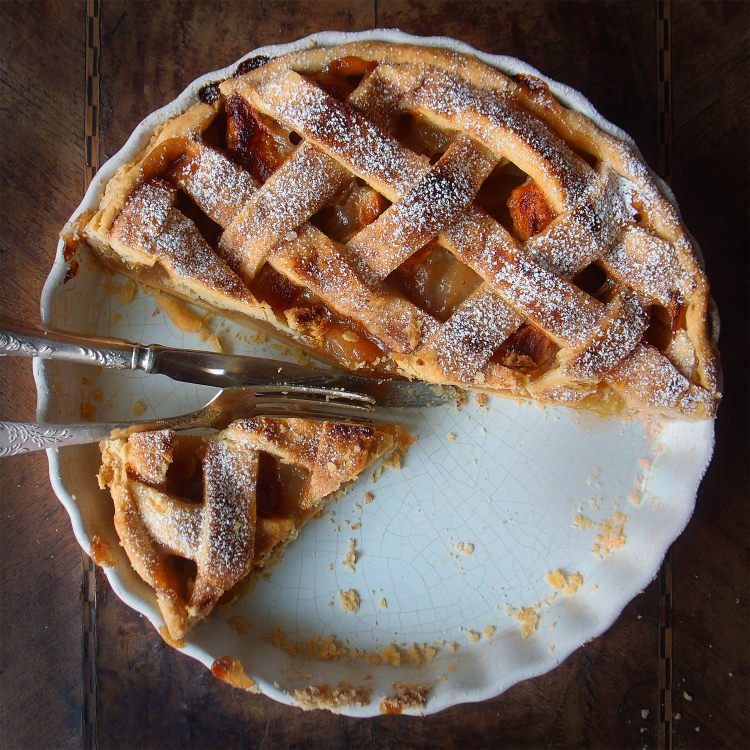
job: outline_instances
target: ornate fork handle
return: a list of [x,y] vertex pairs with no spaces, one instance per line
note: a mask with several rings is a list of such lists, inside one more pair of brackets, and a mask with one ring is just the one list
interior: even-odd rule
[[190,414],[163,419],[117,423],[88,423],[76,424],[30,423],[0,421],[0,457],[16,455],[43,449],[96,442],[106,439],[126,436],[137,431],[159,430],[168,428],[177,429],[190,429],[200,427],[210,427],[213,414],[208,406]]

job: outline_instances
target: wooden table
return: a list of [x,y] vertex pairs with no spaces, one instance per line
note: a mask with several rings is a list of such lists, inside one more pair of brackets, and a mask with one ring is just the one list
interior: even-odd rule
[[[44,454],[3,459],[0,475],[0,744],[4,747],[489,747],[750,747],[748,724],[748,127],[748,5],[744,2],[455,2],[392,0],[240,2],[122,2],[114,0],[11,2],[0,3],[1,159],[0,310],[38,322],[40,291],[55,254],[56,235],[81,198],[89,169],[116,151],[142,117],[171,99],[199,74],[225,65],[259,45],[292,40],[317,30],[399,27],[412,33],[452,35],[486,51],[521,57],[550,76],[583,91],[603,114],[633,134],[650,164],[673,182],[686,222],[702,246],[721,313],[726,396],[718,417],[716,453],[701,488],[694,518],[672,549],[659,578],[627,606],[616,624],[603,636],[580,649],[551,674],[523,683],[485,704],[459,706],[428,718],[385,717],[357,720],[295,709],[235,690],[211,677],[203,667],[164,645],[151,626],[113,596],[107,584],[76,545],[68,518],[50,488]],[[0,365],[0,418],[32,419],[36,394],[28,361],[8,359]]]

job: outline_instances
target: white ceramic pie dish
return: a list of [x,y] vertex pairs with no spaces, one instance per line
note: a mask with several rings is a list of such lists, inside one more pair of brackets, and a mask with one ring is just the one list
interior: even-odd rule
[[[424,710],[406,708],[403,713],[433,713],[455,704],[492,698],[519,681],[549,671],[579,646],[609,628],[627,603],[655,577],[666,550],[687,524],[713,448],[713,423],[600,419],[592,415],[492,398],[484,409],[471,398],[467,405],[391,415],[420,438],[407,455],[403,471],[388,470],[372,485],[368,475],[328,509],[336,513],[308,525],[267,580],[228,611],[218,612],[188,636],[183,651],[209,667],[220,657],[233,656],[265,695],[295,705],[294,691],[310,686],[349,684],[372,688],[369,705],[337,707],[347,716],[377,716],[381,698],[394,694],[393,683],[428,686],[430,695]],[[40,302],[44,324],[73,331],[114,335],[142,342],[202,348],[197,335],[181,333],[162,313],[154,316],[154,297],[138,292],[130,303],[119,289],[127,280],[110,274],[82,249],[78,274],[67,283],[62,241]],[[207,401],[213,390],[152,376],[35,360],[39,420],[78,421],[82,402],[102,420],[132,419],[136,400],[146,407],[142,418],[183,413]],[[103,568],[116,594],[159,628],[164,624],[150,588],[133,572],[113,530],[111,499],[97,487],[98,447],[82,446],[48,451],[52,486],[68,511],[78,541],[88,553],[95,534],[109,543],[116,566]],[[276,56],[311,45],[330,45],[366,39],[444,47],[473,55],[509,74],[523,72],[543,78],[561,101],[593,118],[603,129],[632,144],[628,135],[604,120],[584,97],[513,58],[487,55],[453,39],[416,37],[399,32],[379,30],[353,34],[326,31],[289,44],[261,48],[248,54]],[[142,149],[156,126],[191,104],[200,86],[230,75],[236,64],[197,79],[176,100],[144,119],[119,153],[103,165],[74,216],[96,207],[108,178]],[[401,667],[342,657],[335,661],[287,653],[269,642],[275,628],[291,643],[332,635],[350,648],[373,652],[391,643],[403,644]],[[227,350],[280,358],[289,356],[271,342],[257,343],[241,327],[215,318],[211,324]],[[578,512],[597,523],[623,512],[625,544],[606,557],[592,552],[598,530],[573,524]],[[554,569],[583,576],[583,585],[571,596],[555,590],[545,578]],[[506,611],[537,606],[538,630],[525,639],[521,622]],[[356,614],[341,611],[338,591],[356,589],[363,603]],[[411,643],[433,645],[436,656],[420,665],[406,655]],[[359,559],[353,573],[341,565],[351,539],[355,539]],[[474,546],[471,555],[460,552],[461,543]],[[376,500],[366,504],[363,493],[372,491]]]

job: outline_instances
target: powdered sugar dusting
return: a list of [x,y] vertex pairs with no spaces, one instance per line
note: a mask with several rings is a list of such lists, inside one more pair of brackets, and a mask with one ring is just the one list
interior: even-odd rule
[[604,305],[550,271],[532,262],[496,223],[477,209],[469,211],[450,227],[446,233],[457,256],[475,270],[518,310],[562,344],[574,347],[586,341],[601,318]]
[[636,347],[648,325],[649,317],[637,299],[628,294],[621,294],[608,307],[609,319],[597,331],[590,342],[570,362],[566,362],[566,373],[577,380],[596,379],[600,378],[608,372],[629,353]]
[[253,297],[237,275],[211,249],[192,222],[173,206],[176,191],[161,179],[142,184],[130,197],[113,225],[110,236],[118,241],[158,258],[162,264],[189,286],[205,288],[249,304],[253,302]]
[[366,227],[348,244],[347,249],[364,258],[377,277],[384,278],[407,258],[446,227],[463,212],[473,199],[493,165],[466,139],[456,139],[438,164],[404,195],[401,200],[390,208],[373,223]]
[[196,144],[197,157],[187,161],[177,176],[178,184],[212,220],[222,226],[230,224],[245,203],[250,199],[256,188],[249,174],[216,150],[201,144]]
[[624,232],[621,241],[612,246],[608,254],[602,259],[605,267],[613,276],[626,283],[663,306],[668,307],[674,295],[678,293],[679,266],[674,246],[645,229],[633,227]]
[[424,352],[434,352],[443,372],[459,381],[478,385],[477,376],[486,365],[497,346],[520,326],[524,320],[510,307],[486,284],[482,284],[471,296],[455,309],[451,316],[424,348]]
[[203,599],[212,600],[236,583],[249,569],[252,560],[256,518],[255,497],[258,469],[258,452],[238,450],[224,441],[211,441],[208,446],[203,461],[204,483],[204,527],[198,558],[198,575],[192,600],[200,606]]
[[309,218],[329,202],[350,179],[350,175],[334,160],[312,145],[304,143],[273,173],[231,223],[218,222],[227,228],[220,241],[220,248],[242,259],[241,265],[246,275],[252,278],[275,246],[288,240],[289,234],[307,222]]
[[451,127],[471,135],[491,149],[498,158],[505,156],[514,161],[532,176],[543,175],[547,178],[541,183],[542,189],[549,192],[554,206],[568,207],[577,202],[586,187],[590,169],[581,160],[576,158],[564,142],[550,131],[543,122],[521,111],[507,95],[475,88],[446,72],[434,70],[407,99],[411,107],[427,110],[442,117]]
[[275,117],[328,151],[390,199],[394,199],[407,191],[415,181],[427,171],[429,164],[425,158],[418,156],[384,133],[355,109],[334,99],[298,74],[288,71],[264,83],[251,93],[254,103],[263,111]]

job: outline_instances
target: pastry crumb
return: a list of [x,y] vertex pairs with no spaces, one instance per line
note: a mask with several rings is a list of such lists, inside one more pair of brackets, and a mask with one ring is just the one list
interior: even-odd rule
[[468,556],[472,554],[474,550],[474,545],[470,543],[462,542],[458,542],[454,547],[458,552],[464,555]]
[[341,565],[353,572],[355,571],[355,565],[357,561],[357,555],[355,550],[356,544],[355,539],[350,539],[348,545],[348,551]]
[[364,495],[364,500],[366,504],[367,504],[371,503],[374,499],[374,497],[373,493],[369,492],[365,492]]
[[430,686],[422,684],[415,684],[411,685],[399,683],[393,683],[391,687],[395,690],[394,694],[383,698],[380,703],[380,712],[383,714],[400,714],[407,709],[423,709],[426,705],[429,694],[431,690]]
[[480,407],[486,407],[489,401],[489,396],[485,393],[481,392],[477,392],[475,395],[475,403]]
[[407,651],[407,655],[410,660],[421,665],[433,659],[436,655],[436,651],[434,647],[425,645],[419,645],[413,642]]
[[577,573],[566,576],[561,570],[554,570],[546,574],[545,578],[549,584],[558,591],[563,591],[564,594],[571,595],[575,593],[583,583],[583,576]]
[[481,637],[479,633],[473,630],[468,630],[465,634],[467,638],[470,643],[475,643],[479,641]]
[[360,607],[360,598],[358,594],[355,590],[351,589],[346,591],[339,591],[339,595],[341,602],[341,607],[342,611],[350,613],[355,613],[359,611]]
[[448,436],[449,441],[454,441],[457,439],[457,435],[456,434],[451,432],[450,434],[449,432],[447,438]]
[[134,414],[137,416],[141,415],[145,411],[147,407],[139,400],[133,404],[131,408]]
[[628,517],[623,514],[615,511],[611,519],[606,519],[596,526],[600,532],[595,538],[595,545],[598,549],[596,550],[601,557],[607,557],[612,555],[616,549],[622,548],[626,543],[626,537],[623,530]]
[[560,570],[553,570],[555,571],[548,572],[545,577],[548,583],[556,589],[559,590],[563,589],[565,585],[565,578]]
[[397,667],[401,666],[401,656],[400,652],[395,644],[387,644],[381,651],[381,657],[386,664]]
[[379,607],[384,609],[387,608],[387,601],[385,598],[381,598],[378,605]]
[[509,606],[506,607],[506,614],[513,616],[515,620],[521,623],[521,635],[524,639],[528,638],[536,632],[539,624],[540,617],[537,611],[540,605],[533,607],[521,607],[518,611]]
[[371,703],[372,686],[366,685],[354,686],[349,682],[341,681],[335,689],[328,684],[309,686],[303,689],[296,689],[293,695],[294,699],[302,710],[325,709],[334,710],[349,706],[365,706]]
[[573,518],[574,525],[579,526],[582,530],[586,530],[591,528],[595,525],[593,521],[580,513],[576,513]]
[[640,505],[642,498],[641,493],[636,490],[628,495],[627,499],[632,505],[636,506]]
[[607,518],[599,522],[595,522],[579,513],[575,514],[573,518],[574,525],[584,530],[596,528],[599,533],[595,536],[591,551],[603,558],[613,555],[614,551],[625,546],[627,538],[623,531],[628,517],[620,512],[615,512],[611,518]]
[[587,477],[586,481],[587,485],[591,485],[600,486],[598,481],[600,474],[600,469],[597,468]]
[[277,626],[272,632],[270,638],[273,645],[294,657],[301,653],[310,658],[315,658],[328,661],[335,661],[349,654],[349,649],[344,645],[333,635],[322,638],[315,636],[304,642],[297,642],[289,641]]
[[564,594],[569,596],[575,593],[583,584],[583,576],[577,573],[566,577],[566,585],[564,590]]
[[484,637],[488,639],[492,637],[496,631],[496,627],[492,625],[487,625],[483,630]]

